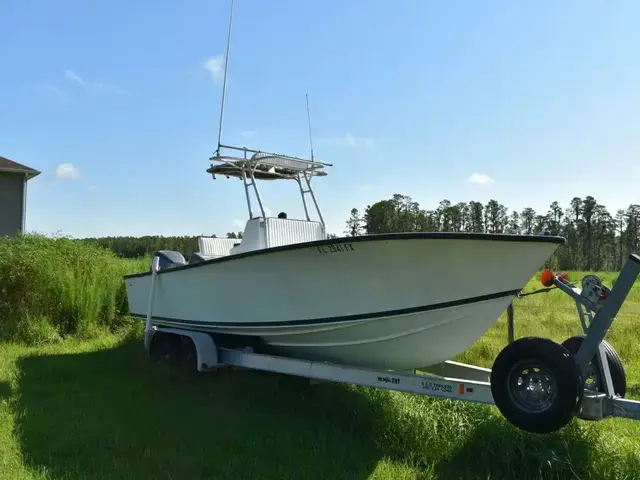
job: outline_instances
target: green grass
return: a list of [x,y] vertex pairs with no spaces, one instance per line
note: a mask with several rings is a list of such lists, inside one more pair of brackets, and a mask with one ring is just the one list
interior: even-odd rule
[[149,263],[144,260],[121,260],[108,250],[64,237],[52,238],[39,235],[24,235],[16,239],[0,238],[0,317],[1,321],[0,340],[11,341],[19,340],[32,344],[55,341],[70,336],[78,338],[92,338],[130,326],[124,283],[122,279],[123,274],[148,269]]
[[[14,334],[0,346],[0,479],[320,479],[535,479],[539,478],[576,479],[640,479],[640,422],[618,419],[596,422],[575,421],[556,434],[538,436],[515,430],[493,407],[338,384],[312,385],[305,379],[245,370],[190,376],[148,362],[137,329],[124,329],[127,319],[108,319],[103,312],[115,305],[116,316],[121,314],[120,286],[113,278],[125,271],[147,269],[148,262],[127,263],[90,248],[83,253],[98,264],[89,268],[80,260],[64,271],[64,280],[34,269],[39,284],[35,300],[26,300],[21,306],[24,317],[13,317],[7,322]],[[571,299],[557,291],[515,301],[516,336],[541,335],[560,341],[580,331]],[[637,333],[640,322],[640,283],[634,289],[607,338],[619,352],[628,371],[629,397],[640,399],[640,349]],[[459,360],[489,366],[506,341],[506,315]],[[33,319],[36,311],[42,320],[28,328],[32,336],[19,337],[15,318]],[[73,311],[75,329],[60,321],[61,312]],[[69,248],[67,261],[82,255],[63,241],[57,249]],[[60,266],[55,254],[36,253],[49,258],[49,268]],[[37,239],[23,240],[22,248],[33,248]],[[37,333],[43,324],[51,337]],[[614,275],[603,274],[609,286]],[[527,290],[539,287],[533,279]],[[7,276],[0,259],[0,274]],[[53,294],[65,299],[56,303]]]

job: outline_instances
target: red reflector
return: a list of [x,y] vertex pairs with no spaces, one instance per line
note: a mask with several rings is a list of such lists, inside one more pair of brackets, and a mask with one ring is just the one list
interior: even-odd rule
[[555,274],[550,270],[544,270],[541,275],[540,280],[543,286],[548,287],[549,287],[554,284],[553,283],[555,279]]

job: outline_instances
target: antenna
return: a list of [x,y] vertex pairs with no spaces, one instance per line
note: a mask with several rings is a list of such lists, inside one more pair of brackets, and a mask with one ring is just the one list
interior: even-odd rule
[[312,139],[312,135],[311,124],[309,108],[308,94],[305,94],[306,100],[306,104],[308,120],[309,136],[310,143],[311,159],[312,163],[314,160],[314,155]]
[[219,124],[217,153],[219,154],[221,143],[222,128],[223,122],[223,115],[226,97],[226,88],[228,68],[231,35],[234,0],[231,0],[230,16],[229,19],[228,34],[225,58],[224,76],[223,80],[222,95],[220,115]]

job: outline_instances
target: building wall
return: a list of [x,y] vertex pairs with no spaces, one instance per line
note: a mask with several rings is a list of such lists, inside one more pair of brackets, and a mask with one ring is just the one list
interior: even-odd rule
[[23,191],[25,187],[24,174],[0,172],[0,237],[8,235],[12,237],[22,230],[23,220]]

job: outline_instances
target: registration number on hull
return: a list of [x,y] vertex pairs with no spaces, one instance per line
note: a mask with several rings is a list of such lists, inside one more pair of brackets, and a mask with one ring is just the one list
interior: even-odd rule
[[317,250],[322,254],[347,253],[356,250],[351,243],[335,243],[337,244],[323,245],[317,246]]

